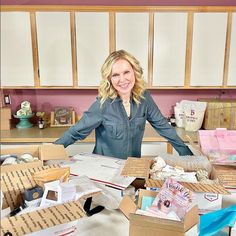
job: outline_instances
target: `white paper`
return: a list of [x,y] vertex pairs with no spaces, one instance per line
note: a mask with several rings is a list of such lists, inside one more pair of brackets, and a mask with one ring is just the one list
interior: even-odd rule
[[[71,175],[78,176],[85,175],[89,177],[90,179],[105,185],[111,186],[122,190],[126,188],[134,181],[135,177],[129,177],[121,176],[121,172],[125,163],[125,160],[104,156],[94,154],[82,153],[74,156],[68,161],[63,160],[55,162],[63,167],[70,167]],[[52,164],[52,162],[49,163]]]

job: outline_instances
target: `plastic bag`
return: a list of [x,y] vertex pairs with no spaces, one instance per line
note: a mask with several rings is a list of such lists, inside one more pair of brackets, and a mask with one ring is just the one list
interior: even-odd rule
[[184,127],[186,131],[196,131],[200,129],[202,125],[206,108],[207,104],[206,102],[202,102],[192,101],[183,100],[181,103],[183,107],[184,115],[183,124],[184,122]]
[[174,108],[175,120],[176,126],[181,128],[184,127],[183,118],[184,120],[184,112],[182,106],[182,104],[180,103],[176,103],[176,106]]

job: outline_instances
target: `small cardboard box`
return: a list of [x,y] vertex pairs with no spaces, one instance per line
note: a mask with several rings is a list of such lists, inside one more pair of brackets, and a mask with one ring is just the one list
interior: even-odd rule
[[[222,194],[230,194],[224,187],[223,185],[219,184],[206,184],[198,183],[180,182],[183,186],[187,188],[196,193],[196,204],[198,205],[199,213],[205,213],[209,211],[213,211],[221,209],[222,205]],[[156,180],[149,179],[149,175],[150,169],[152,163],[152,159],[148,158],[133,158],[129,157],[126,162],[121,174],[127,176],[134,176],[140,179],[145,179],[145,187],[148,189],[158,190],[163,185],[164,181]]]
[[[1,219],[1,235],[3,235],[7,232],[11,232],[13,236],[14,235],[19,236],[34,233],[31,235],[67,235],[68,231],[75,230],[76,224],[78,219],[82,218],[85,214],[79,202],[80,201],[75,201],[57,205],[47,208],[35,211],[12,217],[8,217]],[[36,184],[32,177],[32,174],[38,171],[58,166],[53,165],[51,166],[37,167],[29,169],[19,170],[14,171],[1,174],[1,186],[4,197],[3,205],[7,208],[9,206],[11,210],[19,206],[20,202],[22,201],[21,196],[25,189],[31,188],[37,185]]]
[[1,119],[0,124],[0,130],[2,131],[6,130],[10,130],[11,126],[11,120],[5,120]]
[[53,145],[32,145],[24,146],[16,148],[11,148],[1,149],[1,155],[12,154],[21,155],[25,153],[29,153],[30,154],[34,157],[38,157],[40,161],[37,161],[29,163],[18,164],[12,165],[1,166],[1,173],[3,173],[11,171],[25,169],[42,166],[44,160],[61,159],[69,159],[69,158],[63,146],[61,145],[55,145],[51,144]]
[[1,117],[0,115],[1,120],[10,120],[11,118],[11,111],[10,107],[0,107],[0,111]]
[[[155,197],[157,194],[157,192],[150,191],[142,189],[140,189],[139,194],[138,202],[137,206],[129,196],[125,195],[120,204],[119,208],[129,220],[130,224],[129,229],[129,236],[140,236],[153,235],[174,236],[172,235],[179,236],[185,236],[189,235],[188,232],[190,230],[199,223],[198,210],[196,205],[187,212],[183,221],[177,221],[166,219],[136,214],[136,210],[141,208],[142,198],[144,196],[148,196]],[[190,234],[193,235],[197,235],[196,231],[195,234]]]

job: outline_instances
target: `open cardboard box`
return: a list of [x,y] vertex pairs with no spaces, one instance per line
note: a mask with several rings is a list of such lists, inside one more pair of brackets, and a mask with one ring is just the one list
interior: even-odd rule
[[[141,209],[142,197],[147,196],[155,197],[157,194],[157,192],[140,189],[139,191],[138,204],[136,205],[131,198],[127,195],[125,195],[120,204],[119,208],[129,220],[130,224],[129,231],[129,236],[138,236],[155,235],[170,236],[174,236],[172,235],[178,236],[197,235],[197,227],[195,227],[199,221],[198,210],[196,205],[187,212],[183,221],[178,221],[161,218],[154,217],[141,215],[135,213],[137,209]],[[194,230],[194,234],[189,232]]]
[[[0,235],[3,235],[7,232],[11,232],[13,236],[18,236],[27,234],[36,235],[67,235],[68,232],[75,231],[77,220],[85,216],[85,214],[79,202],[80,201],[74,201],[63,204],[59,204],[51,207],[35,211],[16,216],[10,217],[6,217],[1,220],[1,231]],[[50,168],[59,167],[55,165],[50,166],[44,166],[27,169],[18,170],[1,174],[1,189],[3,193],[4,197],[3,202],[3,209],[9,207],[13,210],[15,208],[19,206],[22,201],[21,193],[26,189],[36,186],[36,184],[32,177],[32,174],[38,171]]]
[[[183,186],[196,193],[196,204],[198,205],[199,213],[204,213],[221,209],[222,205],[222,194],[230,194],[225,188],[222,184],[206,184],[198,183],[180,182]],[[153,162],[152,158],[135,158],[129,157],[126,162],[121,174],[121,175],[137,177],[139,181],[145,180],[145,186],[147,189],[158,190],[163,185],[164,181],[150,179],[149,176],[150,168]],[[212,178],[216,177],[215,173],[215,169],[213,168],[211,175]]]
[[43,161],[47,160],[58,159],[69,159],[64,147],[62,145],[58,145],[50,144],[49,145],[45,144],[46,145],[26,145],[21,147],[1,149],[1,155],[12,154],[21,155],[25,153],[29,153],[30,154],[34,157],[38,157],[40,161],[34,161],[36,162],[18,164],[1,166],[1,173],[9,172],[10,171],[21,170],[36,167],[42,166],[43,165]]

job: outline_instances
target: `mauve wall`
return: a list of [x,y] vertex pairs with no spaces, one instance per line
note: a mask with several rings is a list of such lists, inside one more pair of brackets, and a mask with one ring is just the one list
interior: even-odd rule
[[[11,107],[13,113],[19,108],[19,105],[22,101],[27,100],[31,102],[33,111],[37,111],[42,110],[48,113],[56,106],[73,106],[76,112],[80,115],[86,110],[95,99],[97,95],[97,90],[3,90],[4,94],[10,94],[12,102]],[[236,6],[236,0],[122,0],[69,0],[71,1],[65,0],[1,0],[1,5],[93,5],[122,6],[120,5],[129,6]],[[172,106],[177,102],[183,99],[194,100],[201,98],[214,98],[218,97],[227,98],[236,98],[236,90],[232,90],[226,89],[228,90],[152,90],[152,96],[164,115],[169,116],[172,111]]]
[[[28,99],[32,105],[33,111],[44,111],[48,113],[53,110],[54,106],[72,106],[79,115],[86,111],[91,104],[95,99],[97,95],[97,90],[35,90],[5,90],[4,93],[11,95],[11,102],[12,100],[11,108],[13,113],[18,110],[21,102]],[[196,101],[200,98],[232,98],[236,99],[236,90],[219,90],[213,89],[215,90],[151,90],[152,95],[156,103],[159,107],[162,112],[165,116],[169,116],[172,112],[172,106],[183,99],[192,100]]]

